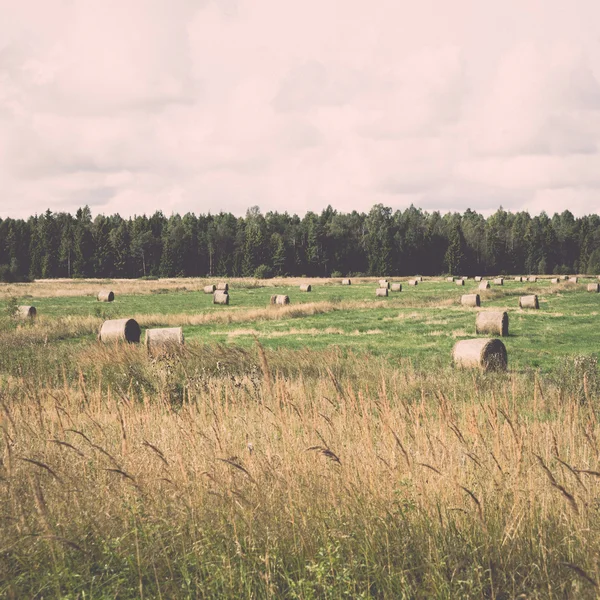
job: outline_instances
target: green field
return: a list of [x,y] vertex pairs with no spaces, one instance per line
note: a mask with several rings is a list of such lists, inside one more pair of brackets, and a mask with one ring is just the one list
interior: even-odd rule
[[[428,280],[413,288],[403,281],[403,292],[391,292],[387,299],[374,298],[375,282],[346,286],[329,283],[314,285],[311,293],[300,292],[297,286],[252,287],[243,284],[230,288],[230,306],[212,305],[212,296],[182,286],[162,287],[159,281],[149,294],[118,294],[114,304],[98,303],[93,296],[57,297],[35,297],[35,287],[30,298],[19,298],[19,303],[34,304],[43,318],[54,319],[70,316],[89,316],[103,319],[137,316],[143,327],[145,315],[163,315],[172,317],[161,324],[159,316],[152,326],[177,325],[176,316],[221,313],[237,314],[246,309],[268,307],[271,294],[288,294],[292,306],[325,301],[334,305],[321,314],[278,320],[255,321],[252,317],[229,324],[208,322],[198,325],[187,325],[181,320],[186,340],[206,343],[235,344],[243,347],[253,344],[255,335],[266,348],[325,349],[333,346],[380,355],[394,360],[405,358],[421,361],[449,362],[452,345],[458,340],[475,336],[475,309],[459,306],[462,293],[477,293],[477,284],[470,279],[463,288],[444,281]],[[600,312],[600,295],[586,292],[586,280],[580,279],[580,283],[553,285],[547,280],[529,284],[505,280],[504,286],[492,286],[490,291],[482,292],[482,309],[502,309],[509,313],[510,335],[505,341],[509,354],[510,368],[520,370],[535,369],[550,370],[566,355],[595,353],[600,346],[600,331],[595,328]],[[518,296],[537,293],[540,301],[540,311],[519,310]],[[89,334],[84,339],[93,340],[96,336]]]
[[[332,280],[314,280],[312,293],[299,292],[299,280],[230,280],[230,306],[217,306],[201,291],[207,280],[186,279],[151,281],[48,281],[0,286],[0,598],[271,598],[312,599],[597,598],[600,585],[600,379],[597,359],[600,294],[586,292],[586,278],[575,284],[508,282],[481,293],[481,309],[460,306],[460,295],[476,291],[475,281],[462,286],[432,279],[376,299],[374,280],[360,279],[347,288]],[[455,341],[475,336],[475,313],[493,308],[509,311],[508,372],[457,369],[450,360]],[[96,337],[105,318],[134,317],[143,328],[183,326],[186,346],[153,356],[142,344],[103,344]],[[38,318],[26,322],[13,316],[15,306],[36,305]],[[540,310],[519,310],[518,297],[538,293]],[[102,288],[115,290],[114,303],[98,303],[94,295]],[[270,306],[271,294],[289,294],[289,306]]]

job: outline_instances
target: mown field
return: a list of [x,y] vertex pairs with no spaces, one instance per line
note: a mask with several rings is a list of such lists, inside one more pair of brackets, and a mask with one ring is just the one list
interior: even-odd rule
[[[482,309],[460,307],[460,295],[477,291],[472,279],[463,288],[441,280],[428,280],[385,298],[375,298],[375,279],[356,280],[349,287],[332,280],[312,280],[312,293],[299,292],[300,280],[230,280],[231,306],[217,306],[202,291],[206,279],[148,281],[48,281],[0,286],[0,427],[0,597],[111,598],[115,597],[348,598],[594,598],[600,581],[600,427],[597,420],[600,386],[596,361],[600,294],[587,293],[584,278],[578,284],[520,283],[508,280],[481,293]],[[454,342],[474,336],[475,312],[493,308],[509,312],[508,373],[455,370],[450,361]],[[133,316],[143,327],[184,326],[186,348],[165,356],[149,356],[142,345],[103,346],[95,337],[104,319]],[[35,304],[39,317],[27,324],[8,315],[14,304]],[[519,310],[518,297],[537,292],[540,311]],[[100,288],[114,289],[115,303],[98,303],[94,297]],[[274,293],[290,295],[290,306],[268,306]]]

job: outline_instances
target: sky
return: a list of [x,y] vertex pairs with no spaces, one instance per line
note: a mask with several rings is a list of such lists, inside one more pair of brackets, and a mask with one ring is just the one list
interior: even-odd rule
[[0,0],[0,217],[24,217],[47,210],[72,212],[87,203],[95,214],[202,213],[228,211],[242,216],[250,206],[301,214],[331,206],[340,211],[366,211],[377,202],[401,210],[413,204],[426,210],[494,212],[498,208],[553,213],[568,209],[576,215],[600,212],[600,1],[591,0],[220,0]]

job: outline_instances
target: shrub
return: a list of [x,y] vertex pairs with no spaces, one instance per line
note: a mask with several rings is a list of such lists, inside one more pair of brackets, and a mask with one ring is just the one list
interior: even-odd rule
[[339,278],[343,276],[342,272],[336,270],[331,273],[331,278]]

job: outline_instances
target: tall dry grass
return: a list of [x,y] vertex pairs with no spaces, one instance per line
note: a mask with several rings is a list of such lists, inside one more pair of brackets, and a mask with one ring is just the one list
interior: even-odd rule
[[[123,346],[109,348],[93,345],[73,355],[75,376],[55,374],[34,386],[27,371],[1,382],[0,503],[0,593],[8,597],[85,597],[444,598],[473,597],[500,598],[596,597],[600,575],[600,447],[595,398],[586,393],[583,403],[556,385],[521,375],[482,375],[450,370],[420,372],[408,363],[393,367],[372,357],[310,352],[224,351],[197,346],[159,360],[146,358],[142,349]],[[105,378],[117,371],[122,374],[107,385]]]

